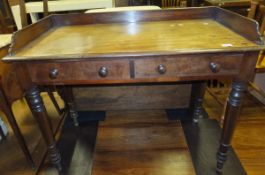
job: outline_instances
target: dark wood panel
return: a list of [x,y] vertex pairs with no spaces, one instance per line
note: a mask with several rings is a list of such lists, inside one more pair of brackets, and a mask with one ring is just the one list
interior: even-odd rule
[[[257,32],[259,28],[257,22],[253,20],[252,21],[245,17],[239,18],[238,17],[238,16],[242,16],[228,10],[220,11],[222,10],[218,10],[216,11],[215,12],[215,19],[219,22],[225,26],[247,38],[252,41],[253,41],[258,44],[262,44],[264,43],[262,39],[260,34],[258,33]],[[239,26],[245,26],[243,27],[237,27]]]
[[121,23],[134,22],[151,21],[155,21],[181,19],[193,19],[206,18],[210,18],[212,17],[212,13],[214,10],[218,10],[217,8],[213,7],[205,9],[201,8],[186,9],[170,10],[166,10],[167,11],[165,14],[165,10],[156,10],[140,11],[118,12],[114,13],[110,12],[101,13],[87,14],[78,14],[78,18],[77,19],[76,14],[62,15],[53,15],[52,18],[54,22],[54,24],[58,26],[71,25],[93,24],[98,23]]
[[[201,76],[206,75],[209,77],[213,75],[234,75],[238,74],[242,59],[242,54],[229,55],[221,54],[211,54],[207,55],[185,55],[177,57],[163,57],[155,58],[157,57],[135,60],[135,78],[141,78],[150,77],[148,78],[156,77],[160,77],[161,79],[165,77],[184,76]],[[216,64],[216,68],[214,71],[211,67],[211,64]],[[159,66],[163,66],[165,70],[163,71],[159,70]]]
[[[28,65],[28,69],[32,71],[30,73],[33,82],[42,82],[71,81],[86,80],[90,81],[97,80],[102,81],[109,80],[130,79],[129,68],[129,62],[126,60],[120,60],[116,61],[112,60],[110,61],[85,61],[81,62],[49,63],[32,63]],[[100,71],[104,66],[107,70],[107,73],[105,77],[100,75]]]
[[[221,77],[230,77],[238,75],[242,59],[242,54],[228,53],[224,54],[206,54],[200,55],[196,54],[192,54],[174,56],[152,57],[132,58],[116,59],[110,60],[106,58],[97,60],[93,59],[88,60],[65,62],[67,61],[55,62],[51,61],[47,62],[37,62],[27,63],[27,68],[30,72],[30,76],[33,82],[40,84],[86,84],[99,84],[122,83],[145,82],[172,82],[182,80],[200,80]],[[104,77],[100,76],[99,72],[102,67],[108,68],[108,74]],[[164,66],[166,70],[164,73],[160,73],[158,69],[159,64],[160,65]],[[215,69],[211,66],[215,64]]]
[[[39,21],[41,22],[35,23],[26,27],[18,32],[16,32],[13,36],[11,45],[12,49],[17,51],[44,33],[53,26],[51,18],[46,18],[41,20]],[[19,42],[14,42],[18,39],[19,37]],[[13,54],[15,53],[11,53],[9,54]]]
[[132,109],[136,110],[143,109],[165,109],[180,108],[184,108],[188,107],[189,103],[190,95],[191,88],[189,84],[177,85],[173,84],[169,85],[168,84],[164,85],[149,85],[111,86],[89,87],[77,87],[73,88],[73,91],[75,99],[76,109],[83,111],[88,110],[92,111],[107,110],[128,110]]

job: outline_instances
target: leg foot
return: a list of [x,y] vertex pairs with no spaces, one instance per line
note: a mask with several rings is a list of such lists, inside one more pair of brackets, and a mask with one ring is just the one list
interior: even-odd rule
[[58,150],[57,149],[55,143],[49,146],[50,156],[51,163],[56,167],[59,172],[63,171],[62,170],[61,161],[61,157]]
[[217,163],[216,172],[220,174],[222,171],[225,162],[227,158],[227,153],[230,147],[230,145],[235,128],[238,116],[239,116],[240,109],[244,92],[246,88],[246,84],[243,82],[234,82],[232,83],[232,87],[227,103],[225,113],[225,117],[224,124],[222,132],[221,140],[220,141],[220,146],[217,155]]
[[222,170],[225,162],[227,159],[227,154],[228,150],[230,147],[229,145],[225,145],[221,144],[219,148],[219,150],[217,154],[217,164],[216,171],[218,174],[222,174]]

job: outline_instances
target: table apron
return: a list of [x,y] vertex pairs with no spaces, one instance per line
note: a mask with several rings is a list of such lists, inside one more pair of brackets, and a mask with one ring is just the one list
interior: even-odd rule
[[36,84],[42,85],[55,84],[53,85],[66,84],[109,84],[132,83],[157,82],[170,82],[183,81],[200,80],[224,78],[230,78],[238,75],[240,71],[240,67],[243,59],[243,54],[238,53],[234,54],[214,54],[194,55],[161,56],[134,58],[115,58],[95,59],[67,60],[32,62],[25,63],[32,82]]

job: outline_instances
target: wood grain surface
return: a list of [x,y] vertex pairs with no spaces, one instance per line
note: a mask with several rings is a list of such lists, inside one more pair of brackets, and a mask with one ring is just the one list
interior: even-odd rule
[[180,175],[195,175],[194,169],[192,163],[180,122],[179,121],[171,122],[167,121],[166,114],[164,111],[157,111],[157,113],[150,113],[150,111],[126,112],[123,114],[119,112],[109,112],[106,121],[100,123],[97,138],[96,149],[94,155],[93,169],[92,174],[95,175],[131,175],[135,174],[156,175],[175,175],[176,173]]
[[73,88],[73,91],[75,99],[76,109],[79,111],[87,111],[121,110],[129,110],[152,109],[167,109],[184,108],[188,107],[189,103],[191,88],[191,84],[167,84],[165,85],[130,85],[118,86],[102,86],[98,87],[94,86],[88,87],[77,87]]
[[132,56],[155,55],[164,55],[186,53],[198,53],[242,51],[257,51],[264,48],[262,37],[258,31],[258,23],[234,13],[217,7],[200,7],[196,8],[187,8],[164,10],[140,11],[82,14],[52,15],[15,33],[12,42],[9,56],[3,60],[10,61],[62,59],[79,59],[83,58]]
[[[234,148],[248,175],[264,175],[265,159],[265,141],[264,137],[265,113],[263,105],[258,102],[252,97],[248,95],[244,104],[241,118],[235,133],[235,137],[233,142]],[[69,171],[71,175],[75,174],[80,175],[83,171],[83,174],[87,175],[89,171],[90,155],[84,151],[90,148],[89,146],[94,140],[91,141],[87,136],[93,134],[86,124],[81,130],[76,130],[73,127],[67,130],[63,130],[60,147],[59,147],[66,159],[62,159],[66,162],[65,166]],[[22,152],[18,151],[19,147],[11,130],[9,138],[0,144],[0,152],[3,159],[0,159],[1,164],[0,169],[0,175],[12,175],[16,174],[23,175],[32,175],[36,173],[32,170],[24,160]],[[36,148],[38,141],[41,137],[35,122],[30,113],[29,109],[24,108],[27,107],[25,102],[18,101],[14,104],[13,108],[23,132],[25,134],[30,147],[36,153],[35,158],[39,161],[42,151],[38,148]],[[152,122],[166,122],[166,118],[156,116],[163,114],[164,111],[160,110],[151,110],[147,111],[120,111],[115,120],[105,120],[109,125],[117,123],[122,123],[127,125],[133,122],[143,122],[147,119],[145,117],[152,118]],[[219,118],[223,108],[206,92],[204,104],[208,113],[211,118]],[[45,95],[45,100],[48,107],[52,107],[48,111],[52,110],[50,114],[53,120],[58,120],[59,119],[55,110],[51,104],[47,95]],[[218,94],[221,99],[225,101],[228,93],[222,93],[218,89]],[[53,173],[44,168],[40,175],[54,175],[54,171]],[[204,132],[210,129],[206,124],[203,130],[197,129],[201,132],[208,133],[209,135],[213,132]],[[108,111],[106,116],[113,116],[118,113],[115,111]],[[43,149],[45,146],[43,140],[41,144]],[[202,174],[204,175],[205,170],[202,166]],[[137,115],[142,116],[134,119]],[[126,116],[126,121],[122,118]],[[206,136],[205,140],[209,140]],[[213,155],[214,159],[215,161],[215,155]],[[215,140],[214,136],[211,137]],[[75,140],[79,140],[76,143]],[[198,135],[198,133],[193,135]]]
[[[162,78],[164,77],[187,76],[196,76],[207,75],[209,76],[218,74],[219,75],[235,75],[239,73],[242,58],[243,54],[234,54],[230,55],[220,54],[207,54],[203,55],[182,55],[178,57],[164,56],[166,57],[153,57],[144,59],[135,59],[135,78],[149,78],[158,77]],[[217,72],[212,72],[210,68],[210,63],[215,63],[220,66],[220,70]],[[162,74],[158,71],[158,65],[162,65],[166,68],[166,72]],[[154,58],[156,59],[150,59]]]
[[[103,61],[81,62],[76,62],[54,63],[45,63],[47,64],[39,63],[35,63],[28,65],[28,69],[31,69],[30,73],[30,77],[31,75],[33,81],[37,82],[38,81],[49,81],[53,80],[57,81],[74,80],[84,80],[88,79],[92,81],[101,79],[106,80],[115,80],[128,79],[130,78],[129,65],[129,61],[127,60],[109,60],[107,61]],[[108,69],[108,73],[106,77],[101,77],[98,73],[101,67],[105,67]],[[58,72],[58,76],[55,77],[57,78],[52,79],[49,74],[53,69],[57,69],[59,73]]]
[[23,57],[34,57],[60,55],[102,54],[144,52],[157,52],[165,51],[178,52],[190,50],[221,49],[241,48],[250,47],[254,47],[257,45],[233,32],[217,22],[211,19],[200,19],[196,20],[178,20],[170,21],[148,22],[119,24],[103,24],[68,26],[53,28],[38,38],[20,51],[16,56]]

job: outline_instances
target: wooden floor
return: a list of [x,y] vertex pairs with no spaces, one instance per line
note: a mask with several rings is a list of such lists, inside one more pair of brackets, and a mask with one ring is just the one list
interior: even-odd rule
[[[13,103],[13,108],[14,114],[27,143],[33,158],[36,164],[40,164],[41,159],[44,155],[46,148],[35,120],[26,104],[26,100],[20,100]],[[28,163],[24,157],[24,155],[20,148],[14,135],[10,127],[9,128],[9,133],[7,139],[0,143],[0,156],[1,154],[0,162],[0,175],[28,175],[35,174],[33,169]],[[58,124],[59,120],[58,114],[53,106],[47,94],[43,93],[42,95],[47,106],[47,110],[50,117],[52,121],[54,128]],[[0,115],[4,120],[6,124],[7,122],[3,113],[0,113]],[[61,107],[64,104],[60,103]],[[58,96],[55,97],[59,98]]]
[[[93,168],[92,175],[132,175],[136,174],[153,175],[175,175],[177,171],[179,175],[195,175],[195,173],[190,155],[180,121],[168,121],[165,111],[128,111],[124,113],[118,112],[111,112],[107,113],[106,121],[100,122],[98,132],[96,148],[94,155]],[[149,113],[153,113],[151,117]]]
[[[254,97],[247,93],[242,109],[241,115],[234,136],[232,144],[236,153],[244,167],[248,175],[264,175],[265,173],[265,112],[265,106],[258,102]],[[208,113],[210,117],[218,119],[223,112],[223,110],[219,104],[208,94],[206,94],[205,99],[204,106]],[[219,96],[225,102],[227,92],[220,91]]]
[[[192,165],[189,172],[185,169],[190,165],[185,146],[186,142],[181,139],[183,132],[178,132],[174,133],[177,140],[171,140],[164,145],[163,142],[168,140],[169,136],[162,137],[161,142],[157,142],[156,137],[146,137],[146,143],[150,143],[152,139],[155,144],[151,145],[156,149],[160,147],[165,148],[170,148],[168,152],[166,151],[161,151],[161,154],[155,155],[163,157],[165,161],[172,162],[172,164],[163,164],[153,161],[155,160],[152,153],[153,150],[148,148],[146,144],[130,147],[130,142],[124,138],[125,131],[132,137],[136,137],[136,132],[132,130],[128,123],[133,123],[138,128],[138,132],[141,131],[141,126],[148,125],[142,121],[144,115],[142,111],[126,113],[122,112],[118,114],[111,111],[107,113],[108,118],[106,122],[101,124],[98,135],[98,139],[94,161],[93,173],[98,175],[98,174],[102,173],[98,165],[108,163],[108,169],[105,169],[108,175],[114,169],[126,172],[131,172],[131,174],[138,171],[138,169],[132,169],[135,167],[130,167],[129,160],[135,156],[137,157],[140,163],[138,164],[140,168],[150,169],[150,165],[163,166],[181,166],[188,173],[193,173]],[[263,175],[265,168],[265,108],[249,95],[248,94],[246,102],[244,105],[241,117],[234,136],[233,145],[237,154],[241,161],[245,169],[249,175]],[[18,174],[23,175],[30,174],[34,174],[23,158],[23,155],[18,146],[11,131],[7,140],[0,143],[0,152],[1,156],[0,163],[0,175],[9,175]],[[29,109],[23,110],[24,102],[18,102],[14,106],[15,113],[18,118],[18,122],[22,125],[23,134],[25,134],[32,152],[39,152],[35,145],[43,145],[40,138],[40,134],[37,128],[33,118],[27,117],[31,115],[28,110]],[[204,106],[210,117],[219,119],[219,118],[222,113],[222,107],[208,94],[206,94]],[[163,114],[163,111],[153,111],[150,115],[154,117],[154,122],[160,123],[157,129],[164,133],[171,134],[165,129],[167,124],[159,119],[155,119],[158,114]],[[106,138],[116,139],[114,143],[125,142],[134,154],[128,153],[128,149],[125,149],[118,144],[114,144],[111,140]],[[116,164],[113,159],[119,160],[126,168],[123,169]],[[57,122],[56,115],[52,106],[49,112]],[[124,124],[125,123],[126,128],[113,123],[114,119]],[[183,154],[181,155],[174,153],[174,149],[179,149],[183,150]],[[184,164],[177,164],[174,163],[184,158],[187,160]],[[176,131],[180,129],[178,123],[176,123],[167,127],[175,127]],[[142,130],[143,138],[145,132],[149,133],[158,134],[149,129],[145,131]],[[119,115],[126,115],[130,117],[125,120],[120,117],[114,117]],[[222,91],[219,96],[225,101],[226,95]],[[143,150],[144,156],[137,155],[138,150]],[[122,150],[122,154],[117,154],[115,150]],[[119,132],[119,137],[114,137],[114,134]],[[109,148],[105,145],[111,145],[112,150],[108,150]],[[178,147],[173,149],[172,146],[176,144],[177,143]],[[39,157],[35,156],[34,160],[38,161]],[[132,120],[133,117],[137,117],[137,120]],[[106,157],[113,157],[110,159],[106,159]],[[49,103],[48,98],[45,102]],[[106,162],[103,161],[103,155]],[[142,164],[142,162],[147,162],[146,164]],[[173,151],[171,156],[170,150]],[[100,132],[105,130],[105,132]]]

